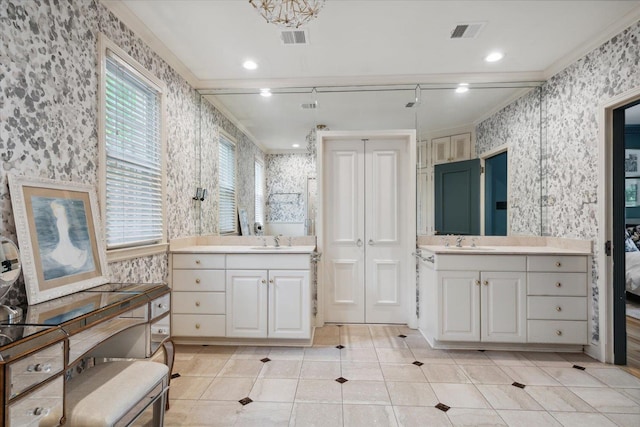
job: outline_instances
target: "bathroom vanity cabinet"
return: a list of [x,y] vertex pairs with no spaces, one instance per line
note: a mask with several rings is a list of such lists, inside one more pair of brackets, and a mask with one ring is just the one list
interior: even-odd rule
[[241,247],[195,247],[182,249],[172,254],[173,320],[173,334],[177,342],[240,342],[244,339],[263,340],[310,340],[312,336],[312,305],[310,275],[311,257],[314,247],[253,248]]
[[588,255],[543,254],[531,247],[529,253],[521,248],[520,254],[494,253],[496,249],[481,251],[448,249],[438,253],[423,249],[420,265],[420,329],[432,345],[440,348],[465,346],[469,348],[490,348],[494,344],[514,344],[510,347],[544,344],[587,345],[588,315],[587,282]]

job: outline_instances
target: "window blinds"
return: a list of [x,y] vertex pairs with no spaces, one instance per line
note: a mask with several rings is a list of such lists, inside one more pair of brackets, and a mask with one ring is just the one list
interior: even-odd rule
[[106,157],[106,238],[108,248],[130,247],[161,242],[163,238],[161,117],[160,111],[161,93],[152,85],[132,71],[113,56],[107,56],[106,61],[105,127]]
[[255,164],[255,172],[254,170],[255,178],[255,222],[265,225],[264,224],[264,169],[262,163],[256,161]]
[[236,205],[235,182],[236,171],[235,148],[234,144],[221,134],[219,148],[220,152],[219,183],[220,192],[219,211],[219,219],[220,233],[232,233],[236,231]]

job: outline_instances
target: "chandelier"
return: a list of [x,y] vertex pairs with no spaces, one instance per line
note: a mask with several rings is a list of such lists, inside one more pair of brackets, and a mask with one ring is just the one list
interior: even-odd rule
[[326,0],[249,0],[249,2],[260,14],[268,23],[272,23],[280,26],[297,28],[307,23],[317,16],[324,4]]

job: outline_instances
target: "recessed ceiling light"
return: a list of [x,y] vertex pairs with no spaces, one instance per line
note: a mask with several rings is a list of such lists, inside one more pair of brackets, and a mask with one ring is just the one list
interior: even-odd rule
[[243,63],[243,67],[248,70],[254,70],[258,68],[257,63],[251,60],[247,60]]
[[264,88],[260,89],[260,95],[264,97],[271,97],[272,95],[272,94],[269,88]]
[[456,94],[457,93],[464,93],[468,91],[469,90],[468,86],[460,86],[455,89]]
[[501,52],[493,52],[491,53],[485,57],[485,61],[488,62],[496,62],[501,60],[504,56]]
[[292,144],[292,147],[294,148],[298,148],[301,146],[298,144]]

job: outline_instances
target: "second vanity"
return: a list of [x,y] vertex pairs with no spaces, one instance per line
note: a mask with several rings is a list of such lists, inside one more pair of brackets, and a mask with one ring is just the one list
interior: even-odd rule
[[477,247],[466,246],[460,247],[433,244],[421,245],[419,293],[420,297],[419,328],[434,348],[503,349],[525,349],[578,350],[589,342],[588,296],[591,261],[590,242],[574,241],[573,245],[563,241],[550,239],[551,245],[545,243],[544,237],[521,245],[484,245]]
[[312,296],[310,275],[311,267],[311,256],[315,249],[313,245],[252,246],[216,245],[202,245],[198,244],[171,249],[172,315],[172,334],[176,342],[201,344],[226,343],[276,344],[281,341],[290,344],[310,344],[312,337]]

